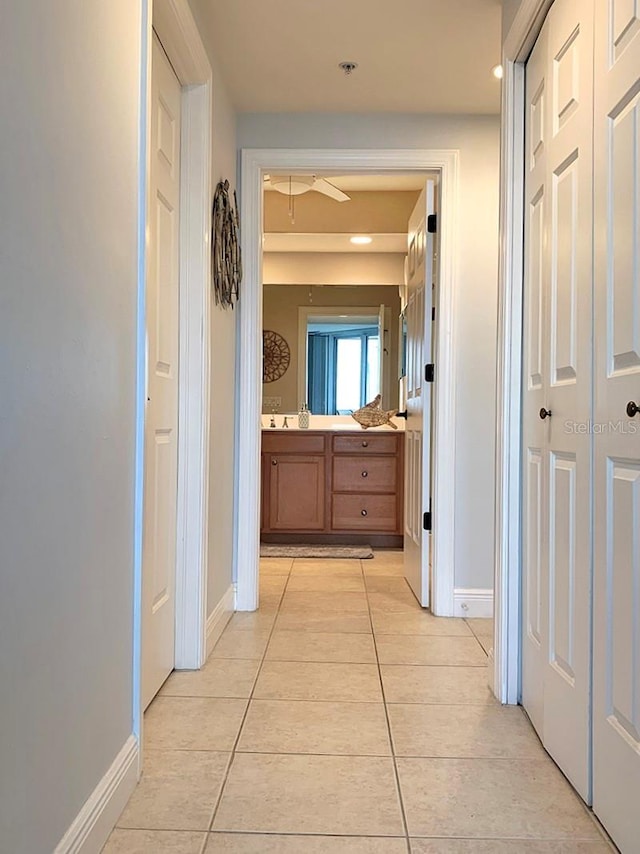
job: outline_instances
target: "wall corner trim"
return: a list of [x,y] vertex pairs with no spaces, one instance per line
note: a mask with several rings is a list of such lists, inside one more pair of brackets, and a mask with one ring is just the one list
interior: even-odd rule
[[235,585],[231,584],[207,619],[206,632],[206,657],[208,658],[234,612],[235,608],[235,600],[236,596]]
[[493,589],[489,588],[485,589],[469,588],[456,588],[454,592],[454,616],[465,618],[493,618]]
[[108,770],[85,803],[60,842],[55,849],[54,854],[94,854],[102,849],[134,789],[138,779],[139,744],[135,736],[131,734]]

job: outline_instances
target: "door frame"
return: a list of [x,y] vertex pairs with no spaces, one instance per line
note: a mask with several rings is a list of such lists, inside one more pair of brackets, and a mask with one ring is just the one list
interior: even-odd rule
[[522,440],[522,374],[525,198],[524,193],[524,173],[525,65],[553,0],[523,0],[503,45],[502,62],[503,67],[500,177],[500,242],[498,308],[498,347],[496,437],[496,499],[494,611],[495,616],[492,685],[496,697],[503,703],[517,704],[521,696],[521,660],[522,494],[521,456]]
[[434,439],[438,450],[434,474],[434,551],[432,589],[432,605],[435,615],[454,616],[454,535],[456,327],[454,305],[458,276],[457,252],[459,213],[458,190],[459,150],[377,149],[242,149],[240,165],[241,205],[242,216],[243,290],[239,305],[238,349],[237,440],[235,556],[236,606],[239,611],[254,611],[258,605],[260,506],[260,455],[262,376],[262,298],[263,175],[269,172],[333,172],[360,173],[435,172],[439,174],[441,207],[438,333],[436,360],[438,372],[435,394],[436,413]]
[[206,658],[207,542],[208,531],[210,322],[210,212],[211,196],[212,69],[187,0],[149,0],[143,6],[143,42],[142,46],[139,211],[137,321],[137,391],[135,492],[133,718],[134,735],[140,737],[142,725],[141,688],[142,656],[142,542],[143,534],[145,419],[147,374],[146,329],[147,226],[149,211],[151,50],[154,28],[182,86],[181,115],[179,311],[179,383],[176,572],[175,601],[176,608],[175,667],[179,669],[199,669]]

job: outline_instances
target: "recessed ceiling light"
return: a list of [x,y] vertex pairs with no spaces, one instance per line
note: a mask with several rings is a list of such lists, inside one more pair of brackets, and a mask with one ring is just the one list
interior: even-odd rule
[[369,236],[354,236],[350,238],[350,243],[357,245],[366,245],[371,243],[373,239]]
[[492,72],[495,78],[500,79],[504,78],[503,77],[503,66],[501,65],[495,65],[497,66],[493,67]]

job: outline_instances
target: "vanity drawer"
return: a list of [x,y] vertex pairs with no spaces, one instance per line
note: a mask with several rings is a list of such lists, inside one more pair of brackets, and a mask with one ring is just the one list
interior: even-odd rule
[[398,450],[399,437],[395,434],[368,434],[364,432],[354,435],[337,435],[333,437],[333,453],[360,454],[396,454]]
[[345,456],[333,458],[333,491],[338,492],[361,492],[365,493],[380,492],[396,493],[397,483],[397,460],[395,456],[363,456]]
[[266,431],[262,431],[262,452],[267,453],[284,453],[323,454],[325,450],[325,435],[320,433],[308,433],[291,430],[291,432],[284,431],[270,433]]
[[374,495],[334,494],[332,512],[332,530],[395,532],[397,528],[397,499],[395,495]]

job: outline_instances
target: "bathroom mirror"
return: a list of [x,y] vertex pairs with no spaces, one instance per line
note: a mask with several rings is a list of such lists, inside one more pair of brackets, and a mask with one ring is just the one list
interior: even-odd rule
[[347,415],[381,394],[383,408],[396,408],[398,404],[398,385],[400,298],[398,288],[393,286],[344,286],[308,287],[292,285],[264,285],[264,328],[275,331],[287,340],[291,351],[291,362],[288,370],[280,379],[263,385],[263,413],[296,413],[302,401],[306,403],[314,415]]

